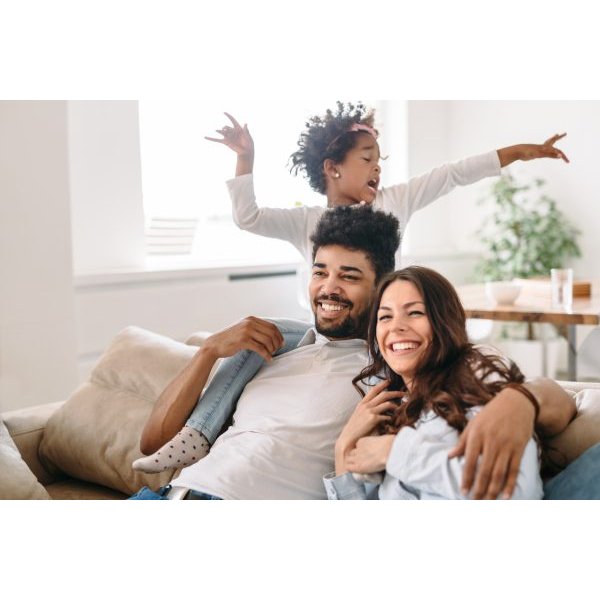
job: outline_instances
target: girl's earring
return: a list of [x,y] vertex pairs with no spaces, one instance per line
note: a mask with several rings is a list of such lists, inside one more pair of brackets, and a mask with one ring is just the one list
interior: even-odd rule
[[340,173],[336,172],[334,176],[336,179],[340,178]]

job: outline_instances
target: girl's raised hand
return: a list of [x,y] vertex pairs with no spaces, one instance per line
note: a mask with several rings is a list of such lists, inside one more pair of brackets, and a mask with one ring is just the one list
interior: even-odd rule
[[556,134],[547,140],[542,144],[521,144],[521,160],[525,161],[540,158],[548,158],[561,159],[569,164],[569,160],[563,152],[559,149],[554,147],[555,143],[566,136],[566,132],[562,134]]
[[234,117],[227,113],[224,113],[232,123],[233,127],[227,125],[216,131],[223,136],[222,139],[205,136],[207,140],[223,144],[230,148],[238,155],[253,155],[254,151],[254,143],[248,129],[247,125],[241,126]]

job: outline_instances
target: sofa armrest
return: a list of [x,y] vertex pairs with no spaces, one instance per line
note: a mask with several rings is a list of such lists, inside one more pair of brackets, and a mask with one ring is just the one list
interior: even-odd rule
[[5,412],[0,416],[19,451],[23,459],[42,485],[46,485],[63,479],[67,477],[59,471],[50,471],[42,465],[39,459],[38,450],[47,422],[52,415],[65,401]]
[[592,382],[585,382],[563,381],[557,381],[557,383],[567,390],[574,392],[580,391],[584,389],[600,389],[600,383]]

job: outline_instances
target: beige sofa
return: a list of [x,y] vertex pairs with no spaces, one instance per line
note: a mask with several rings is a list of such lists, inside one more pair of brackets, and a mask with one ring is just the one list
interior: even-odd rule
[[[133,471],[130,464],[141,455],[138,446],[140,434],[154,402],[166,385],[188,362],[206,337],[206,333],[195,334],[185,344],[136,327],[129,327],[116,336],[92,372],[90,380],[77,389],[68,400],[2,414],[0,424],[0,499],[123,499],[145,485],[154,489],[167,483],[175,473],[174,469],[154,476]],[[600,384],[563,383],[564,387],[574,395],[578,406],[578,416],[564,432],[551,441],[564,454],[569,462],[600,440]]]

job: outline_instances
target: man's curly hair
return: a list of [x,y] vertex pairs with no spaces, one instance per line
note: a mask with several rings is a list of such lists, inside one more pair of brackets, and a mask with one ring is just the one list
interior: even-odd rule
[[306,123],[306,130],[301,133],[298,143],[298,150],[291,155],[289,160],[291,164],[290,171],[295,175],[300,171],[307,178],[312,189],[324,195],[326,184],[323,166],[325,160],[330,159],[336,164],[340,164],[344,159],[347,153],[355,146],[359,132],[348,131],[353,124],[363,124],[374,127],[374,109],[369,109],[360,101],[356,105],[337,101],[337,112],[328,109],[324,117],[318,116],[311,116]]
[[389,213],[374,209],[368,205],[360,205],[348,206],[342,205],[328,209],[323,215],[318,223],[314,232],[310,238],[313,244],[313,263],[319,248],[324,246],[339,245],[352,250],[363,251],[367,256],[375,271],[375,283],[379,282],[383,276],[393,271],[395,264],[395,255],[400,243],[399,221],[396,217]]

